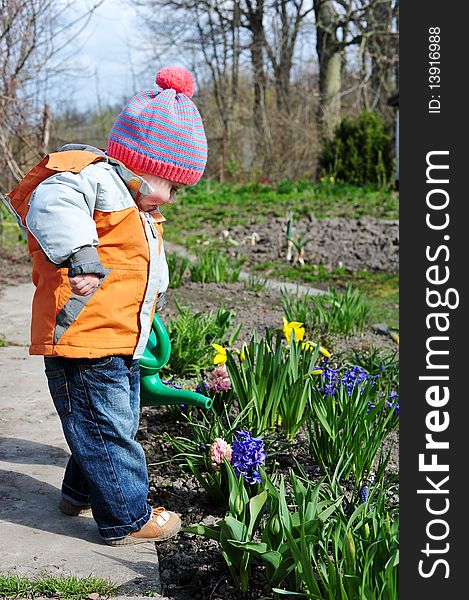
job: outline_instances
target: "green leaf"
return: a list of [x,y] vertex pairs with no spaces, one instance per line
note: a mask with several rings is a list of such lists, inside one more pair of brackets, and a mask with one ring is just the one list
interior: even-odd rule
[[246,551],[259,557],[260,559],[274,567],[274,569],[278,569],[283,559],[282,554],[274,550],[268,550],[267,544],[262,542],[241,542],[229,539],[229,542],[235,547]]
[[320,512],[318,516],[321,521],[325,522],[332,513],[340,506],[341,506],[344,496],[341,496],[326,509]]
[[196,534],[220,542],[220,530],[218,527],[217,529],[203,525],[192,525],[181,528],[182,533],[183,532]]
[[249,506],[250,520],[247,534],[250,538],[257,528],[261,517],[261,512],[265,505],[267,499],[268,493],[265,489],[261,493],[251,498],[249,502]]
[[265,553],[268,551],[268,547],[266,543],[262,542],[242,541],[232,539],[227,540],[235,547],[241,549],[260,555]]
[[231,534],[231,537],[239,541],[244,541],[246,538],[246,526],[241,522],[237,520],[232,516],[228,515],[221,521],[226,527]]

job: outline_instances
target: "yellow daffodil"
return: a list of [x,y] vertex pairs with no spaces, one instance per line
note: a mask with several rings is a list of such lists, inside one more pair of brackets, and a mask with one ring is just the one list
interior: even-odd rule
[[[302,350],[308,351],[313,351],[317,344],[313,343],[315,342],[306,341],[301,345]],[[331,358],[331,353],[326,349],[320,345],[319,349],[320,353],[327,358]]]
[[283,326],[283,332],[286,338],[288,344],[290,344],[291,336],[293,331],[296,342],[297,341],[301,341],[305,334],[305,330],[302,323],[298,322],[288,322],[286,318],[282,317],[284,325]]
[[399,344],[399,334],[396,333],[392,331],[390,332],[390,336],[393,340],[395,342],[398,344]]
[[243,363],[246,359],[247,349],[246,344],[243,344],[243,346],[241,350],[234,348],[236,349],[231,349],[239,355],[241,363],[242,361]]
[[217,364],[222,365],[226,363],[227,359],[227,350],[221,346],[213,342],[212,346],[216,351],[217,353],[213,359],[213,363],[217,365]]
[[312,371],[308,374],[311,375],[320,375],[324,372],[323,371],[322,369],[316,369]]

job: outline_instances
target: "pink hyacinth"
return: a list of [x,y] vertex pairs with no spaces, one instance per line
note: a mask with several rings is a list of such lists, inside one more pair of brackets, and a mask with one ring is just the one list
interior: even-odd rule
[[225,364],[219,365],[211,372],[207,374],[206,380],[208,387],[208,389],[217,392],[226,391],[231,389],[231,382]]
[[227,461],[231,461],[232,453],[232,448],[226,441],[221,438],[216,438],[212,445],[210,449],[210,455],[211,463],[213,468],[218,469],[223,462],[223,458],[226,458]]

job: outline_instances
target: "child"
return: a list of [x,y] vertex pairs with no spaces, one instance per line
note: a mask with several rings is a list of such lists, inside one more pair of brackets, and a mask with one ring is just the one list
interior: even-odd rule
[[33,263],[33,281],[36,287],[32,311],[30,354],[44,355],[48,384],[71,454],[64,475],[60,508],[67,515],[76,515],[90,506],[103,540],[112,546],[161,541],[177,534],[181,526],[180,516],[162,507],[153,508],[147,503],[148,478],[144,451],[135,439],[139,421],[139,358],[145,348],[155,310],[161,308],[168,283],[168,272],[163,245],[160,206],[172,203],[179,187],[195,184],[202,177],[207,157],[207,143],[200,114],[191,100],[194,85],[190,72],[178,66],[159,70],[156,80],[159,89],[144,91],[134,96],[120,114],[111,131],[106,152],[87,146],[69,145],[50,155],[34,168],[9,196],[10,202],[28,231],[28,241]]

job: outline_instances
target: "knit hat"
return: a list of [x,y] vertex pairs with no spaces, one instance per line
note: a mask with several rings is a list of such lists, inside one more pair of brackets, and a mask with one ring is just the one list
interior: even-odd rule
[[197,183],[203,174],[207,159],[207,142],[201,116],[194,103],[190,100],[194,91],[194,81],[189,71],[182,67],[166,67],[157,72],[156,83],[159,89],[142,91],[132,98],[118,117],[109,135],[107,155],[124,163],[130,169],[134,168],[166,179],[190,185]]

